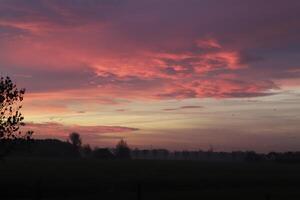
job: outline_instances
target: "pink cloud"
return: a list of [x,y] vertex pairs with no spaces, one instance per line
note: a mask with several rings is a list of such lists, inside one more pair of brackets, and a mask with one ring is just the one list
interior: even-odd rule
[[[126,1],[122,3],[96,3],[92,6],[86,4],[82,5],[42,1],[35,6],[25,3],[17,6],[13,3],[6,3],[0,8],[5,12],[21,12],[21,17],[8,15],[0,20],[0,27],[10,32],[6,38],[0,38],[1,43],[0,52],[0,70],[13,74],[26,86],[31,93],[41,92],[51,99],[63,97],[69,100],[92,101],[102,103],[115,103],[115,98],[128,99],[197,98],[210,97],[215,98],[248,97],[271,95],[271,90],[279,89],[278,83],[287,83],[276,81],[274,75],[290,69],[286,69],[282,66],[271,69],[265,76],[261,78],[261,72],[265,72],[266,66],[258,67],[251,62],[261,60],[247,52],[260,45],[254,42],[250,44],[251,37],[243,38],[229,23],[226,34],[209,28],[217,21],[226,17],[236,19],[221,13],[210,13],[204,22],[211,24],[200,26],[187,13],[193,13],[200,18],[201,12],[190,7],[190,11],[180,15],[177,26],[167,24],[175,21],[171,16],[177,16],[174,9],[182,3],[178,2],[169,8],[165,3],[156,2],[163,10],[168,7],[169,15],[165,16],[162,11],[155,11],[157,15],[153,15],[154,10],[150,7],[142,13],[140,18],[133,13],[128,12],[127,17],[120,17],[122,9],[129,10],[142,7],[147,2],[132,4]],[[259,37],[279,28],[272,24],[272,29],[263,33],[257,30],[255,32]],[[145,21],[153,25],[153,29],[149,27]],[[17,76],[21,74],[26,76]]]
[[207,49],[214,48],[221,48],[221,45],[213,38],[209,38],[207,39],[200,39],[196,41],[197,46],[201,48],[209,48]]

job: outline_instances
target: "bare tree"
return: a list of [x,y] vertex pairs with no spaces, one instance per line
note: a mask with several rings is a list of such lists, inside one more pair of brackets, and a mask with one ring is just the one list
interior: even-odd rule
[[19,110],[22,108],[22,102],[24,98],[25,89],[18,89],[16,85],[12,81],[9,77],[1,77],[0,80],[0,140],[15,139],[21,138],[24,139],[30,139],[33,133],[31,130],[23,134],[19,129],[26,124],[23,122],[24,118]]
[[32,137],[33,131],[29,131],[24,133],[21,132],[21,126],[25,126],[24,119],[20,111],[22,107],[22,102],[24,98],[25,89],[18,89],[15,83],[8,77],[0,77],[0,161],[11,152],[14,148],[15,142],[17,142],[17,139],[23,139],[28,140]]
[[82,143],[81,137],[79,133],[74,132],[69,135],[69,139],[72,145],[77,148],[77,149],[81,147]]

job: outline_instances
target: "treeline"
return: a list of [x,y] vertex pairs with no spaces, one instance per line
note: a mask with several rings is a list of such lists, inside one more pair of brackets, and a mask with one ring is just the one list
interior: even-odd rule
[[111,159],[131,159],[131,151],[127,144],[124,140],[120,140],[117,144],[115,148],[91,148],[90,145],[82,145],[80,135],[75,133],[71,133],[68,141],[63,141],[56,139],[29,139],[4,139],[0,140],[0,159],[10,156],[11,157],[30,157],[53,158],[87,158],[102,159],[106,160]]
[[81,141],[80,137],[74,140],[70,135],[70,140],[66,141],[63,141],[55,139],[33,140],[25,140],[21,139],[11,140],[0,140],[0,158],[6,156],[24,157],[61,158],[73,158],[96,159],[108,160],[119,159],[129,159],[152,160],[194,160],[199,161],[222,162],[267,162],[290,163],[300,163],[300,152],[273,152],[266,154],[260,154],[253,151],[241,152],[243,151],[229,152],[198,151],[169,151],[165,149],[130,149],[126,142],[124,140],[120,140],[117,144],[115,148],[98,148],[100,147],[93,148],[88,145],[81,145]]
[[202,151],[203,150],[195,151],[169,151],[165,149],[155,149],[149,150],[145,149],[143,150],[137,149],[131,150],[131,155],[133,159],[138,159],[161,160],[195,160],[199,161],[222,162],[267,162],[290,163],[300,163],[300,152],[271,152],[267,154],[263,154],[252,151],[246,151],[224,152]]

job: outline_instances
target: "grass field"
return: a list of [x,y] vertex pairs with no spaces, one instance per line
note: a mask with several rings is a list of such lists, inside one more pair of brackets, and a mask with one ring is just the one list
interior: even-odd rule
[[208,163],[189,161],[116,161],[82,160],[34,159],[8,159],[4,162],[0,163],[0,175],[1,179],[0,190],[1,194],[0,199],[141,199],[145,200],[156,199],[248,199],[269,199],[273,200],[280,199],[300,199],[300,165],[277,164],[271,163]]

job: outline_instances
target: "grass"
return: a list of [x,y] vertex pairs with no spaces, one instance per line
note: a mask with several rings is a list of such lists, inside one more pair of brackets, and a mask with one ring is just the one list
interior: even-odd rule
[[4,163],[0,163],[0,174],[1,180],[0,187],[2,196],[6,198],[33,199],[132,199],[138,199],[138,188],[140,187],[141,195],[143,200],[152,199],[245,199],[300,199],[300,165],[294,165],[270,163],[211,163],[191,161],[110,161],[65,159],[33,159],[16,158],[9,159]]

